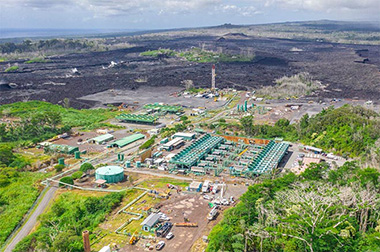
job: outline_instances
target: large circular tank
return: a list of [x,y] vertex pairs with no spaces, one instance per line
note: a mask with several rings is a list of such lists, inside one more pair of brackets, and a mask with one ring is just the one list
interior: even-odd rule
[[97,169],[95,173],[95,178],[98,179],[102,179],[107,181],[107,183],[116,183],[122,181],[124,178],[124,171],[122,167],[116,166],[105,166]]

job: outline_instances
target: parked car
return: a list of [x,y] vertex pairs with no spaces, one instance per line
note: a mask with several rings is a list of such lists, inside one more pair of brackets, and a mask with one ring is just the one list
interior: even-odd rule
[[228,200],[226,199],[222,199],[221,203],[223,204],[221,205],[225,205],[228,206],[230,204]]
[[203,195],[203,198],[207,200],[210,200],[210,196],[208,195]]
[[158,251],[162,249],[165,245],[165,242],[163,241],[162,241],[158,242],[158,244],[156,246],[156,250],[158,250]]
[[171,232],[170,232],[166,235],[166,239],[169,240],[173,238],[174,236],[175,235]]

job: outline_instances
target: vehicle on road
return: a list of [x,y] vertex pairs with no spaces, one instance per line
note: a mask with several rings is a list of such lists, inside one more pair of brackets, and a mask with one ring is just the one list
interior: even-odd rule
[[156,250],[159,250],[157,251],[161,250],[163,250],[161,249],[165,246],[165,242],[164,241],[160,241],[156,246]]
[[175,235],[171,232],[170,232],[166,235],[166,239],[169,240],[173,238],[174,236]]

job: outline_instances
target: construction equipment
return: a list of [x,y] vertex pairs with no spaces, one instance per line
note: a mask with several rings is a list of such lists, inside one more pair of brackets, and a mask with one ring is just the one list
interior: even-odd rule
[[137,235],[136,237],[137,232],[136,230],[131,237],[129,241],[129,244],[133,245],[137,242],[138,238]]
[[198,224],[196,223],[189,223],[185,222],[187,223],[175,223],[174,225],[177,227],[198,227]]

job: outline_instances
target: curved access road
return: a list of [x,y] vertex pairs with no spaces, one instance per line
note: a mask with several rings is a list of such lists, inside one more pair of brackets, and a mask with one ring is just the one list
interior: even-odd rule
[[23,238],[27,236],[33,228],[37,222],[37,219],[39,215],[41,215],[48,206],[50,201],[52,200],[57,189],[56,187],[50,187],[47,192],[43,195],[43,197],[37,206],[35,210],[31,215],[27,221],[21,228],[14,238],[13,238],[4,251],[5,252],[10,252],[14,249],[18,242],[20,242]]

